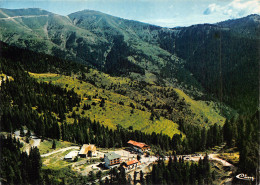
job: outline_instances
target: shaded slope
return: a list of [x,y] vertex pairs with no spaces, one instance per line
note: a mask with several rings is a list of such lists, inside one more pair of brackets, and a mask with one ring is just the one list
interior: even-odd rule
[[156,26],[151,25],[135,21],[126,20],[121,18],[114,17],[100,12],[86,10],[78,12],[69,15],[69,17],[77,27],[89,30],[99,36],[106,38],[110,43],[111,48],[104,62],[104,66],[100,66],[100,69],[111,74],[118,75],[126,74],[131,77],[135,78],[137,73],[144,77],[145,81],[150,79],[146,76],[155,75],[156,82],[158,82],[162,85],[167,82],[162,81],[165,79],[176,86],[183,86],[187,85],[186,89],[193,89],[193,91],[200,91],[202,90],[200,85],[188,70],[184,69],[184,61],[173,53],[164,49],[161,45],[160,40],[167,39],[159,34],[164,33],[167,35],[174,35],[174,31]]
[[260,16],[256,15],[252,15],[245,18],[223,22],[216,25],[197,25],[186,28],[182,28],[178,34],[178,38],[176,41],[176,50],[178,56],[186,60],[185,67],[187,69],[193,73],[195,77],[205,89],[208,94],[212,94],[219,99],[219,100],[229,104],[240,111],[251,111],[257,109],[258,93],[258,75],[259,71],[258,67],[259,59],[259,54],[258,50],[259,46],[259,31],[255,32],[259,29],[259,24]]

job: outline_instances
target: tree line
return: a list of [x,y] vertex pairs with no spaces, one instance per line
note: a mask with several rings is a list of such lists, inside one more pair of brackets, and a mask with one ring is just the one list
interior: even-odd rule
[[259,151],[259,112],[258,110],[255,114],[251,115],[249,114],[245,115],[241,115],[237,118],[235,119],[227,120],[224,126],[223,127],[223,137],[227,144],[227,147],[237,147],[239,152],[240,157],[239,158],[239,168],[238,172],[245,173],[249,175],[253,175],[255,177],[259,176],[259,158],[260,160]]
[[1,57],[7,59],[11,62],[12,61],[19,65],[23,66],[24,69],[31,72],[40,73],[46,73],[46,72],[63,74],[68,75],[72,75],[70,74],[75,73],[82,72],[80,73],[86,72],[88,71],[87,67],[84,65],[57,57],[41,53],[36,52],[26,49],[19,48],[15,46],[11,46],[1,41],[0,40],[1,50]]
[[204,151],[211,148],[215,146],[217,146],[224,142],[223,137],[223,131],[221,126],[215,123],[214,125],[209,126],[209,128],[198,126],[191,124],[186,124],[181,120],[177,123],[179,124],[179,128],[184,134],[185,132],[186,137],[182,139],[181,135],[177,134],[174,135],[172,139],[172,143],[174,147],[174,150],[179,154],[188,154],[193,153],[199,151]]
[[202,159],[200,159],[198,163],[194,163],[184,162],[184,158],[180,156],[178,160],[176,156],[172,156],[169,159],[169,161],[167,165],[163,160],[159,160],[158,163],[153,165],[152,172],[148,175],[146,177],[146,183],[149,184],[177,184],[175,185],[184,184],[212,184],[213,180],[215,180],[215,171],[211,172],[209,160],[207,155]]
[[9,133],[8,135],[0,135],[0,144],[1,142],[0,149],[1,154],[0,157],[0,180],[1,184],[6,185],[22,184],[35,185],[50,185],[81,184],[85,184],[91,179],[88,177],[82,176],[68,168],[69,167],[57,170],[47,169],[42,167],[42,163],[40,153],[38,148],[36,147],[31,148],[29,154],[21,151],[23,146],[19,139],[12,138]]
[[49,83],[38,82],[29,76],[29,74],[24,71],[21,66],[14,63],[9,60],[1,58],[0,61],[1,66],[0,71],[5,74],[12,77],[15,80],[8,80],[2,81],[0,94],[1,106],[0,104],[1,111],[0,115],[1,123],[1,130],[12,132],[24,125],[29,129],[42,136],[59,139],[60,133],[58,122],[64,121],[66,117],[65,114],[70,111],[80,102],[80,97],[73,90],[67,90]]
[[10,135],[6,137],[2,135],[0,137],[0,144],[1,142],[0,149],[1,153],[0,160],[0,169],[1,183],[6,184],[41,184],[42,180],[41,175],[42,168],[41,170],[42,164],[41,159],[39,151],[37,147],[31,148],[29,155],[25,152],[20,152],[20,148],[24,145],[18,141],[20,140],[13,139]]

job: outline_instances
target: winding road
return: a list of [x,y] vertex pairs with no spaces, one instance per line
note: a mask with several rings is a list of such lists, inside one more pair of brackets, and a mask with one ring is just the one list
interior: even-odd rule
[[235,168],[235,166],[224,160],[218,157],[218,154],[209,154],[209,159],[211,160],[215,160],[221,162],[223,166],[227,166],[233,168]]
[[[220,162],[224,167],[230,167],[230,169],[228,173],[228,175],[230,175],[236,171],[237,169],[237,167],[236,167],[232,164],[218,157],[218,154],[209,154],[208,156],[210,161],[211,160],[212,160]],[[233,178],[231,177],[227,178],[226,178],[220,183],[222,184],[229,185],[229,184],[231,185],[232,183]],[[195,161],[199,161],[199,159],[205,157],[203,156],[195,156],[193,157],[189,157],[189,160]]]
[[73,147],[69,147],[54,151],[46,154],[42,154],[41,157],[47,157],[53,154],[57,153],[62,152],[73,149],[77,149],[77,150],[81,148],[78,146],[71,146]]

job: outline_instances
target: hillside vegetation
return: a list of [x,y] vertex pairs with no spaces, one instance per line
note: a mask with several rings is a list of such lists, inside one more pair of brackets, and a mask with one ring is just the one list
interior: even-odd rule
[[[74,89],[67,89],[51,83],[39,82],[35,79],[29,76],[28,72],[25,72],[23,67],[15,60],[10,60],[0,56],[0,72],[9,76],[14,80],[5,80],[1,85],[0,98],[1,102],[0,107],[2,111],[0,116],[1,126],[0,131],[11,133],[16,130],[23,130],[24,127],[33,132],[39,137],[43,139],[48,138],[73,142],[78,144],[93,143],[98,147],[107,148],[127,146],[127,143],[130,139],[144,142],[150,145],[154,145],[164,150],[172,149],[172,138],[166,134],[152,132],[152,134],[144,133],[139,130],[127,129],[118,124],[116,130],[103,125],[97,120],[91,121],[91,119],[75,112],[74,110],[80,107],[81,97]],[[105,102],[103,98],[100,103],[104,108]],[[88,110],[91,105],[87,105],[82,108]],[[70,119],[74,120],[72,125],[72,123]]]
[[259,50],[259,35],[260,15],[251,15],[240,19],[226,21],[213,25],[196,25],[189,27],[180,29],[178,38],[176,41],[177,56],[187,61],[185,62],[185,68],[189,70],[200,83],[207,93],[207,96],[214,95],[219,100],[228,104],[241,113],[247,112],[248,113],[256,111],[258,104],[258,82],[259,70],[258,66],[260,58],[258,50]]
[[[151,82],[151,83],[136,80],[126,77],[114,77],[91,68],[87,68],[81,65],[44,54],[40,54],[1,43],[2,47],[2,56],[12,61],[17,61],[28,71],[34,72],[33,76],[45,81],[52,81],[52,84],[58,85],[72,89],[81,96],[81,102],[79,108],[75,107],[70,112],[65,114],[69,123],[73,123],[72,114],[79,114],[89,118],[93,121],[94,119],[111,128],[115,129],[118,124],[128,129],[140,130],[149,133],[155,132],[158,133],[162,132],[172,137],[176,133],[180,133],[178,125],[183,124],[189,124],[203,126],[207,126],[215,124],[223,125],[225,119],[220,111],[223,106],[213,102],[196,101],[191,98],[180,89],[177,91],[172,87],[163,87]],[[234,115],[233,110],[225,107],[225,114]]]
[[[180,133],[178,129],[178,125],[172,121],[162,118],[159,120],[152,121],[150,118],[151,113],[147,111],[143,111],[138,109],[134,109],[130,107],[131,102],[135,106],[136,106],[134,101],[129,98],[125,96],[97,88],[91,84],[77,80],[72,77],[56,75],[57,74],[31,74],[32,76],[38,78],[43,81],[50,82],[55,85],[58,85],[64,88],[67,86],[69,90],[70,89],[74,88],[76,93],[82,96],[82,100],[79,107],[73,109],[74,112],[83,116],[89,117],[92,121],[96,120],[108,127],[115,129],[118,124],[128,129],[130,125],[136,130],[140,130],[147,133],[151,133],[153,132],[166,134],[172,137],[176,133]],[[90,106],[89,110],[84,110],[84,105]],[[104,99],[105,105],[101,106],[102,99]],[[68,118],[68,122],[72,122],[73,124],[73,119]],[[120,105],[119,102],[123,102],[124,105]]]
[[[31,75],[41,81],[50,82],[55,85],[58,85],[64,88],[73,89],[81,96],[81,100],[80,107],[74,108],[73,111],[78,114],[91,118],[91,120],[97,120],[104,125],[115,129],[118,124],[126,128],[132,127],[134,129],[140,130],[147,133],[151,133],[153,132],[166,134],[172,137],[175,133],[179,134],[178,125],[172,121],[165,118],[170,117],[170,113],[164,115],[160,107],[161,104],[165,104],[167,99],[163,95],[153,94],[148,91],[158,90],[158,88],[163,92],[165,89],[155,86],[149,86],[149,88],[145,87],[145,93],[139,92],[131,88],[129,84],[138,82],[132,81],[126,78],[118,77],[111,77],[108,75],[100,73],[94,70],[90,70],[90,72],[86,75],[86,79],[96,76],[96,78],[102,79],[102,83],[95,79],[95,85],[86,82],[73,77],[54,74],[39,74],[31,73]],[[177,105],[172,114],[178,115],[179,119],[185,119],[186,123],[188,121],[193,124],[201,124],[201,126],[206,126],[215,123],[223,125],[225,118],[219,115],[216,109],[211,105],[206,105],[206,103],[194,101],[186,95],[183,91],[175,89],[176,90],[171,89],[173,93],[177,92],[182,95],[180,97],[176,96],[177,100],[182,101],[183,105]],[[117,84],[115,91],[104,88],[112,84],[110,83]],[[129,93],[123,94],[125,95],[120,94],[120,90],[124,88]],[[142,100],[146,99],[150,97],[150,101],[144,101],[148,104],[142,104]],[[68,122],[73,122],[73,119],[68,118]],[[186,101],[181,100],[183,96]],[[67,116],[71,117],[73,113],[72,113]],[[102,85],[106,82],[106,86]],[[169,101],[172,97],[168,97]],[[184,110],[177,110],[181,108]],[[102,88],[98,86],[104,86]]]

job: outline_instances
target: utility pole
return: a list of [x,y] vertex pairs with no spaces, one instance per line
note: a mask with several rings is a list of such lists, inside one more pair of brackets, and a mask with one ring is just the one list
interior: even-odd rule
[[219,92],[220,100],[220,104],[221,104],[220,108],[220,112],[222,113],[222,109],[223,95],[223,88],[222,73],[222,53],[221,55],[222,51],[222,40],[221,29],[220,27],[219,36],[219,72],[220,80],[219,78],[220,82],[220,94]]

